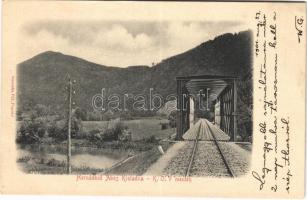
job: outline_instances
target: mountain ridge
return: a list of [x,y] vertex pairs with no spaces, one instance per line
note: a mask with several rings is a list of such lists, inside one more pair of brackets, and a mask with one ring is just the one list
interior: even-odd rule
[[106,88],[107,92],[121,94],[127,93],[138,94],[143,94],[148,93],[149,88],[153,88],[155,92],[165,96],[169,94],[176,94],[176,76],[205,75],[221,75],[238,76],[242,77],[251,71],[251,64],[252,58],[251,47],[252,35],[250,30],[234,34],[228,33],[218,36],[215,39],[204,42],[194,48],[162,60],[161,62],[151,67],[145,65],[129,66],[122,68],[97,64],[84,59],[58,52],[48,51],[39,54],[18,64],[17,68],[18,80],[18,110],[23,111],[36,104],[43,104],[54,108],[65,103],[65,92],[61,89],[65,89],[65,77],[68,73],[77,82],[75,86],[76,94],[74,98],[76,105],[87,110],[91,110],[91,99],[95,94],[100,93],[102,88]]

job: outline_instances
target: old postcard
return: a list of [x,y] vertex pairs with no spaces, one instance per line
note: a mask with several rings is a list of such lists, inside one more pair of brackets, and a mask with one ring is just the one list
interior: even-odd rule
[[253,197],[300,198],[304,196],[305,158],[305,79],[306,57],[306,3],[212,2],[132,2],[60,1],[3,1],[2,100],[0,154],[0,194],[43,194],[161,196]]

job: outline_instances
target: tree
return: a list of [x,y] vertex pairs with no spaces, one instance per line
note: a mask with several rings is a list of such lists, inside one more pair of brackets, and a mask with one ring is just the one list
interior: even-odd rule
[[78,120],[86,121],[88,119],[87,115],[87,111],[84,109],[78,107],[73,111],[75,116]]
[[175,128],[176,126],[177,115],[177,111],[175,110],[173,110],[169,115],[168,117],[169,123],[172,128]]
[[47,116],[49,113],[49,108],[46,106],[42,104],[38,104],[34,106],[34,110],[36,113],[37,117]]
[[251,140],[252,130],[253,125],[252,121],[253,109],[253,81],[251,71],[243,80],[239,80],[237,83],[238,90],[237,101],[238,106],[237,107],[237,129],[238,135],[242,138],[239,138],[243,141],[247,141]]
[[23,120],[20,128],[18,132],[17,138],[17,142],[26,144],[30,144],[38,142],[40,142],[42,137],[44,137],[47,129],[47,123],[45,119],[43,118],[37,118],[35,119],[31,119]]

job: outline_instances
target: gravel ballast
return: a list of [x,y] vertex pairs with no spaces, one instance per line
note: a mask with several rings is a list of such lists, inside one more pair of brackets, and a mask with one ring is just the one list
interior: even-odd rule
[[[214,141],[199,141],[193,164],[192,163],[191,174],[189,175],[196,177],[230,177],[230,176]],[[245,174],[249,171],[250,152],[243,149],[234,143],[230,142],[218,142],[220,147],[229,166],[232,170],[235,176],[240,176]],[[168,165],[163,171],[163,175],[184,176],[188,166],[190,157],[193,147],[194,141],[190,141],[185,143],[185,145],[179,150],[177,155],[172,158]]]

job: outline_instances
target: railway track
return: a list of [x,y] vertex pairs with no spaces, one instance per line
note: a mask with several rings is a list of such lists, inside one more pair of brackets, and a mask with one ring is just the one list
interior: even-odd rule
[[[221,159],[223,164],[226,169],[228,176],[233,177],[235,177],[235,175],[228,162],[227,161],[225,156],[222,150],[221,149],[220,145],[215,136],[212,130],[211,129],[209,125],[207,131],[209,131],[213,139],[212,138],[212,142],[214,145],[215,146],[220,158]],[[188,166],[186,170],[185,175],[187,177],[191,176],[193,173],[193,165],[195,165],[195,158],[197,157],[197,153],[199,144],[199,134],[201,130],[199,130],[197,135],[194,141],[192,151],[190,155],[189,160]]]

